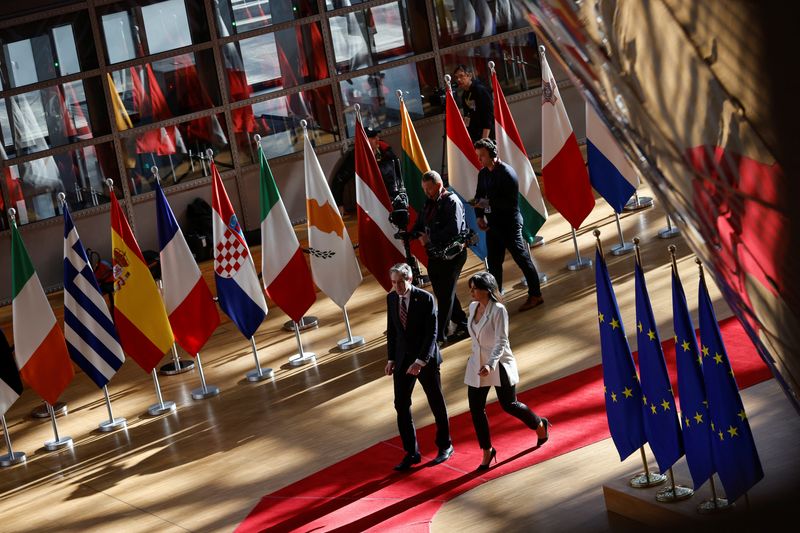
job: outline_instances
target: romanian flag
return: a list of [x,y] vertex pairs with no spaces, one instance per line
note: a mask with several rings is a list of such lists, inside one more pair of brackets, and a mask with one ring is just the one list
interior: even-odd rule
[[[413,227],[417,217],[421,212],[426,199],[421,183],[423,174],[431,169],[427,161],[404,101],[400,100],[401,138],[402,153],[400,158],[402,179],[409,199],[409,210],[410,220],[409,227]],[[426,267],[428,261],[424,246],[417,240],[412,240],[411,245],[412,252]]]
[[150,373],[173,344],[174,339],[162,298],[144,259],[138,244],[115,196],[112,191],[111,198],[111,238],[112,242],[115,297],[114,317],[124,351],[138,363],[146,373]]
[[11,240],[12,312],[15,358],[23,381],[32,387],[47,403],[54,405],[73,377],[74,372],[69,356],[64,336],[57,322],[18,230],[16,224],[12,224]]

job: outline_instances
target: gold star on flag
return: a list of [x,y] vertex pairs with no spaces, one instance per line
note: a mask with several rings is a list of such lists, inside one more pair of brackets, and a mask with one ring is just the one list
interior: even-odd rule
[[653,404],[651,404],[651,408],[652,414],[656,414],[657,412],[657,407]]
[[724,436],[722,432],[721,431],[719,432],[718,433],[720,440],[724,440]]
[[617,400],[617,398],[616,393],[612,392],[611,397],[613,402],[616,402]]
[[625,387],[623,391],[624,396],[627,398],[633,397],[632,396],[632,389],[628,388],[630,387]]
[[706,358],[709,354],[709,348],[705,346],[703,346],[701,351],[702,351],[703,356],[706,356]]
[[677,335],[674,335],[673,340],[674,338],[674,342],[677,344],[678,343],[678,339]]
[[607,388],[604,384],[603,391],[604,389],[604,396],[607,392]]
[[732,437],[738,436],[738,429],[730,425],[727,431],[730,435]]
[[604,317],[603,313],[598,313],[599,322],[602,323],[604,322]]
[[611,330],[616,329],[619,327],[619,322],[616,318],[612,318],[612,320],[610,324],[612,328],[613,329]]
[[652,330],[648,330],[647,334],[649,338],[649,340],[655,340],[656,336],[654,331]]
[[663,401],[662,399],[661,405],[664,411],[668,410],[670,409],[670,405],[668,401],[665,398]]
[[698,355],[697,362],[698,360],[698,364],[702,365],[702,356]]
[[695,422],[699,424],[703,422],[703,416],[698,412],[697,411],[694,417],[695,421]]
[[637,326],[638,326],[639,333],[640,332],[644,331],[643,330],[643,326],[641,322],[642,321],[639,321]]
[[722,363],[722,356],[718,353],[716,353],[714,357],[714,359],[718,365]]
[[739,412],[738,415],[743,422],[747,417],[746,414],[744,410],[743,410]]
[[690,347],[690,345],[688,341],[686,340],[684,340],[682,344],[682,347],[684,351],[689,351]]
[[684,426],[686,427],[689,427],[690,423],[690,418],[688,417],[685,418],[685,422]]
[[646,396],[643,395],[643,404],[647,405],[645,404],[647,404],[647,400]]

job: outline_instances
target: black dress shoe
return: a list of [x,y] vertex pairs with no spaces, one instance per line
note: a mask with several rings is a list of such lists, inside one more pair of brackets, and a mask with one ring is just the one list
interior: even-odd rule
[[446,461],[454,454],[454,448],[451,444],[448,448],[439,451],[438,455],[436,456],[432,462],[433,465],[437,465],[442,463]]
[[549,440],[549,428],[552,426],[547,418],[541,418],[541,422],[545,432],[545,436],[538,436],[537,443],[537,447],[541,447],[544,444]]
[[401,471],[409,470],[413,464],[417,464],[421,462],[421,455],[417,453],[418,454],[407,454],[394,468],[394,470]]

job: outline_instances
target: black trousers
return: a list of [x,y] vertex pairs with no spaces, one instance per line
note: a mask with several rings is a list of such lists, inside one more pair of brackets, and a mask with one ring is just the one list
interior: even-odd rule
[[[515,385],[510,385],[507,374],[503,366],[499,364],[501,386],[495,388],[497,397],[501,406],[505,412],[517,418],[532,430],[536,430],[541,422],[540,417],[533,412],[529,407],[516,399]],[[486,450],[492,448],[488,419],[485,409],[488,394],[491,387],[470,387],[468,389],[468,402],[473,423],[480,447]]]
[[423,367],[418,376],[413,376],[406,373],[407,367],[396,369],[393,375],[394,389],[394,403],[397,414],[397,424],[405,452],[412,454],[420,453],[411,411],[413,389],[418,379],[423,389],[436,422],[436,444],[439,450],[446,450],[451,444],[449,421],[446,405],[442,390],[439,365],[432,362]]
[[458,256],[450,260],[429,258],[428,273],[437,303],[437,340],[446,341],[447,337],[447,327],[450,320],[466,328],[467,317],[456,294],[456,285],[467,258],[467,252],[465,248]]
[[488,254],[487,258],[489,271],[495,278],[501,290],[503,285],[503,264],[505,257],[505,251],[508,250],[516,263],[521,270],[527,282],[529,295],[541,296],[539,277],[530,255],[528,246],[522,236],[522,225],[513,219],[509,221],[502,221],[492,220],[487,233],[487,242]]

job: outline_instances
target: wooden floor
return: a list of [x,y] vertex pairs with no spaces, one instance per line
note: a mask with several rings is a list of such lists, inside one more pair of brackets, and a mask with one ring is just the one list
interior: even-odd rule
[[[275,307],[256,335],[262,365],[275,368],[275,379],[253,384],[243,378],[255,366],[249,343],[226,321],[202,352],[207,381],[223,389],[220,396],[206,401],[192,401],[190,391],[199,386],[198,372],[160,378],[164,398],[178,403],[177,413],[153,419],[143,414],[156,400],[152,379],[129,359],[109,386],[116,415],[128,418],[129,430],[104,435],[95,429],[107,416],[101,392],[81,373],[61,398],[69,404],[69,415],[59,418],[59,432],[75,439],[73,450],[46,453],[41,444],[54,436],[50,422],[27,416],[41,401],[28,389],[6,415],[15,449],[28,453],[28,464],[0,470],[0,531],[232,531],[262,496],[396,434],[391,381],[382,375],[386,358],[384,292],[372,277],[366,277],[348,307],[353,334],[366,337],[366,346],[340,353],[335,343],[346,336],[340,310],[321,294],[309,314],[319,317],[321,328],[303,333],[305,349],[318,353],[318,364],[295,368],[287,365],[288,358],[297,351],[293,334],[280,328],[288,318]],[[575,256],[566,221],[555,213],[542,230],[547,244],[534,250],[535,262],[550,277],[543,289],[545,305],[521,315],[514,312],[525,298],[519,271],[510,259],[506,261],[507,299],[511,310],[510,341],[519,361],[521,380],[520,391],[600,363],[593,269],[570,273],[563,266]],[[530,490],[532,486],[548,493],[547,507],[569,509],[547,528],[568,531],[594,524],[597,531],[610,527],[603,508],[595,497],[590,505],[569,505],[577,499],[599,495],[603,476],[621,470],[635,470],[636,464],[619,466],[607,440],[478,488],[480,508],[476,510],[474,491],[448,503],[434,522],[435,531],[519,529],[538,514]],[[664,214],[657,208],[622,215],[622,227],[627,237],[639,236],[654,310],[664,338],[672,331],[668,244],[677,244],[679,263],[690,305],[696,309],[697,273],[692,254],[681,238],[663,242],[655,235],[665,224]],[[467,410],[463,372],[469,344],[465,341],[444,349],[443,384],[451,416]],[[608,257],[624,321],[630,334],[634,316],[633,256]],[[592,228],[600,227],[607,250],[618,241],[611,209],[600,200],[578,237],[583,256],[594,259]],[[419,427],[433,422],[421,390],[416,390],[414,412]],[[711,293],[720,319],[731,314],[713,284]],[[464,278],[482,267],[473,256],[464,271]],[[464,279],[458,287],[463,304],[469,300]],[[2,309],[3,329],[9,329],[10,310]],[[490,515],[493,520],[465,522],[465,518]]]

